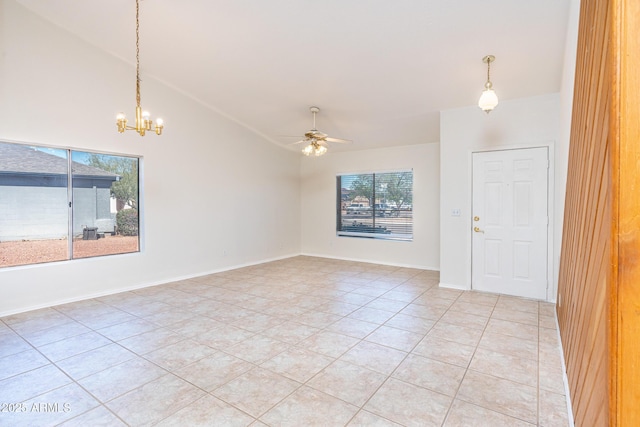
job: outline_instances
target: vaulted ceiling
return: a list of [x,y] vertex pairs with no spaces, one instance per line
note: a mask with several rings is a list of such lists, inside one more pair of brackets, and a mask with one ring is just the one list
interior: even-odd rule
[[[490,77],[501,100],[559,92],[570,0],[183,0],[142,0],[141,5],[141,75],[159,79],[238,122],[272,142],[289,148],[296,139],[282,135],[301,135],[312,126],[311,105],[321,107],[316,127],[334,137],[352,139],[354,143],[335,148],[353,150],[439,141],[439,110],[475,105],[486,80],[486,66],[481,59],[488,54],[496,55]],[[16,0],[27,8],[111,54],[135,65],[135,0]],[[168,127],[172,118],[165,117]]]

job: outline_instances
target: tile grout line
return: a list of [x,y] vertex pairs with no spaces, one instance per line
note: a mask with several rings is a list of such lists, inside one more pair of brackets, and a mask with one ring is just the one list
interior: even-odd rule
[[[444,418],[441,425],[444,426],[450,414],[454,404],[458,396],[460,390],[469,370],[469,368],[477,350],[481,340],[485,332],[494,309],[495,309],[495,303],[492,308],[491,313],[488,318],[484,328],[483,327],[482,333],[467,364],[465,371],[459,383],[455,393],[448,408]],[[459,300],[459,298],[455,301]]]
[[[98,404],[97,406],[89,409],[88,410],[62,421],[61,424],[71,420],[102,406],[103,407],[119,419],[124,422],[119,416],[112,411],[101,401],[73,378],[54,361],[40,351],[38,347],[35,346],[28,341],[19,333],[11,328],[18,336],[26,342],[45,359],[49,361],[49,365],[53,366],[69,379],[69,383],[50,389],[43,393],[34,396],[26,400],[30,400],[51,392],[60,389],[69,385],[74,384],[85,392],[95,400]],[[41,366],[27,372],[42,368]]]

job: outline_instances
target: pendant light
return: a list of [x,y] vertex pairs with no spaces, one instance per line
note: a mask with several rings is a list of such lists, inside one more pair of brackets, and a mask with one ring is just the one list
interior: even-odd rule
[[492,87],[492,84],[490,80],[490,64],[495,60],[495,56],[491,55],[487,55],[481,60],[487,64],[487,81],[485,84],[485,89],[482,94],[478,102],[478,106],[484,111],[488,114],[490,112],[498,105],[498,98],[495,92]]

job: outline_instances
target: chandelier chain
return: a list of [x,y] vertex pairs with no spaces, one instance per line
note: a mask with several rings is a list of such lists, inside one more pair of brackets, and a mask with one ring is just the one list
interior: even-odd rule
[[140,69],[139,60],[139,50],[140,52],[139,45],[139,0],[136,0],[136,100],[138,108],[141,104],[140,95],[140,74],[139,67]]
[[490,65],[492,61],[489,59],[487,62],[487,82],[490,82]]

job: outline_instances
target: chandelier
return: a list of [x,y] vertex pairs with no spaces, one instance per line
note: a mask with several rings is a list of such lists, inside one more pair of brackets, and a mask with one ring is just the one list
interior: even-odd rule
[[491,111],[498,105],[498,98],[495,92],[492,87],[492,84],[490,80],[490,66],[491,62],[495,61],[495,56],[491,55],[487,55],[481,60],[487,64],[487,81],[485,84],[485,89],[482,94],[478,102],[478,106],[484,111],[488,114]]
[[314,140],[312,140],[309,145],[305,147],[302,151],[303,154],[307,156],[315,155],[316,156],[320,156],[326,153],[327,152],[327,148],[323,145],[321,145],[318,141]]
[[[146,132],[152,130],[153,123],[148,112],[142,110],[140,98],[140,82],[139,43],[139,0],[136,0],[136,111],[135,126],[128,126],[125,114],[121,112],[116,115],[118,132],[122,133],[126,130],[134,130],[142,136],[144,136]],[[163,120],[158,118],[153,129],[157,135],[161,135],[164,125]]]

